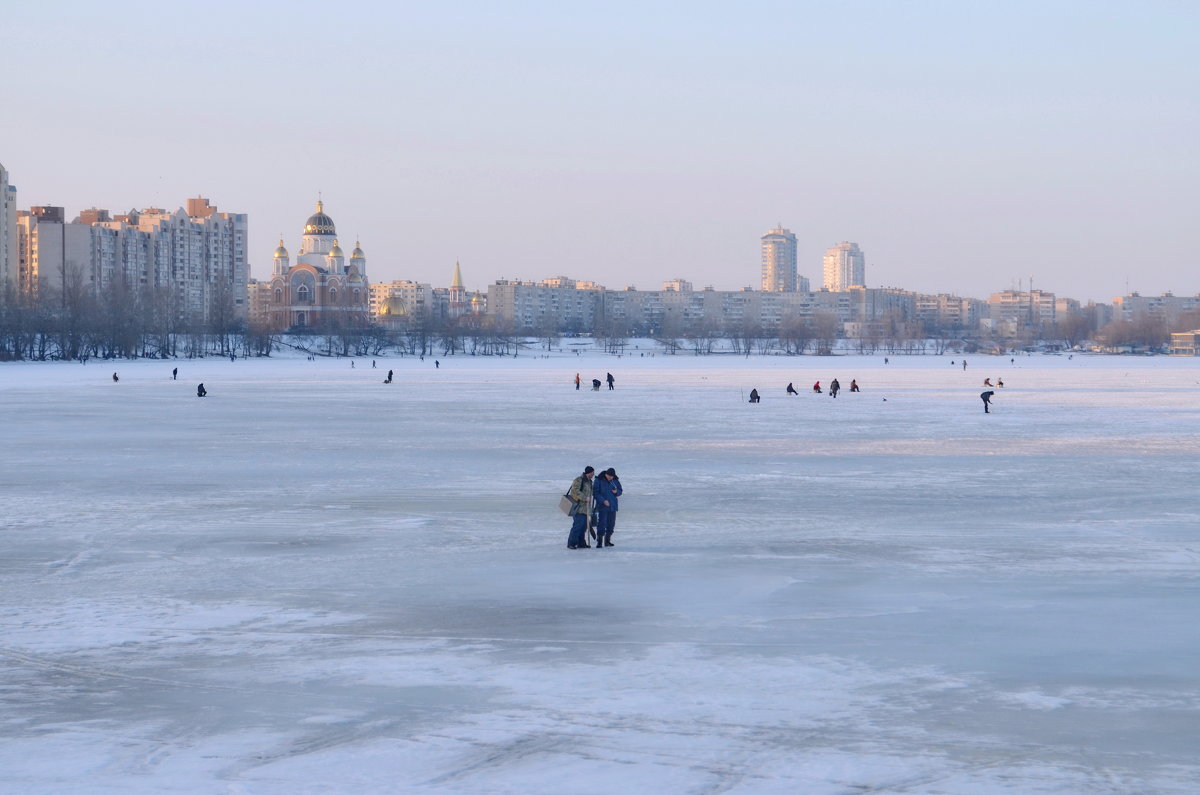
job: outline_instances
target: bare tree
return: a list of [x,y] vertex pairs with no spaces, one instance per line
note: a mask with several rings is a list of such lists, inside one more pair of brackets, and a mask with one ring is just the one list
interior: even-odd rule
[[785,354],[792,355],[803,355],[814,339],[814,330],[809,319],[796,315],[789,315],[780,323],[779,339]]
[[668,354],[676,355],[682,344],[681,340],[683,325],[679,313],[669,307],[660,316],[654,326],[653,338]]
[[837,316],[830,312],[815,312],[812,319],[812,330],[820,353],[831,353],[836,343],[841,324]]

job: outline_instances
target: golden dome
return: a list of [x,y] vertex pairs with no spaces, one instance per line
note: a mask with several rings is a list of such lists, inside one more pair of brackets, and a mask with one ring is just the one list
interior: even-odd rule
[[356,245],[351,255],[351,259],[365,259],[365,255],[362,250],[358,241],[356,241]]
[[281,237],[279,244],[274,253],[274,257],[277,259],[285,259],[289,256]]
[[344,257],[344,253],[338,244],[338,242],[335,238],[334,244],[332,248],[329,253],[329,257]]

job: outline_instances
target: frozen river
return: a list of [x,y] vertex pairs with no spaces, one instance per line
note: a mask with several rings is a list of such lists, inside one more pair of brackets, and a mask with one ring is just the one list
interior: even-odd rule
[[[1200,789],[1200,488],[1200,360],[1088,356],[980,357],[881,357],[749,357],[639,356],[463,357],[358,360],[264,360],[0,365],[0,595],[0,790],[6,793],[179,792],[256,793],[393,792],[532,793],[1194,793]],[[612,549],[569,551],[557,499],[585,464],[617,468],[625,489]],[[574,390],[573,375],[615,375],[615,391]],[[809,389],[834,377],[864,389],[832,399]],[[989,416],[979,400],[983,377],[1004,378]]]

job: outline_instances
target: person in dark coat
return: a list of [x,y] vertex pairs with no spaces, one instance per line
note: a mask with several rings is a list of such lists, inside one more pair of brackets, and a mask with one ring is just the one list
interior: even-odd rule
[[389,369],[388,374],[387,372],[387,377],[383,383],[388,384],[393,383],[393,371]]
[[981,393],[981,400],[982,398],[985,413],[990,413],[989,408],[994,391],[989,390]]
[[614,390],[614,383],[615,379],[611,373],[607,373],[606,378],[607,385],[609,390]]
[[592,383],[593,391],[599,391],[601,387],[601,381],[598,379],[592,379]]
[[753,388],[750,393],[749,403],[760,403],[760,396],[756,388]]
[[176,367],[177,368],[173,368],[172,374],[173,380],[177,380],[178,368]]
[[203,383],[200,383],[197,388],[197,397],[206,397],[207,392]]
[[112,375],[112,379],[115,383],[119,381],[118,375],[115,371]]
[[799,395],[790,381],[786,390],[787,394],[792,395]]
[[596,478],[594,486],[594,495],[597,518],[595,524],[597,548],[614,546],[611,539],[615,526],[615,518],[618,508],[618,498],[623,492],[620,482],[613,467],[603,471]]
[[575,503],[572,512],[572,526],[570,530],[567,545],[569,549],[588,548],[586,533],[591,507],[593,489],[592,478],[595,469],[591,466],[586,466],[581,475],[574,479],[566,495]]
[[829,390],[831,397],[836,398],[838,393],[840,390],[840,384],[838,379],[834,378],[830,383]]

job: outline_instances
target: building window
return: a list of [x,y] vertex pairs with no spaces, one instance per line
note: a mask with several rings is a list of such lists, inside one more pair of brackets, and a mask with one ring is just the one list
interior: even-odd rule
[[308,303],[310,300],[310,292],[307,286],[302,284],[297,290],[297,301],[303,303]]
[[329,289],[329,300],[330,304],[337,304],[337,290],[333,288]]

